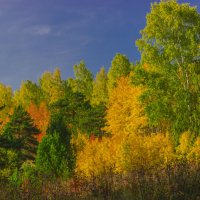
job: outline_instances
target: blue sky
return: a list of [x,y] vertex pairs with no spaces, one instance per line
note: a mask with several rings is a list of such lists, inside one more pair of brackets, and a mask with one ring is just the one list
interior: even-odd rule
[[[0,82],[11,86],[15,89],[19,88],[21,81],[29,79],[35,81],[39,78],[44,71],[51,71],[56,67],[61,68],[62,78],[73,77],[73,65],[83,59],[90,70],[95,74],[101,66],[109,67],[112,59],[116,53],[126,54],[131,61],[139,60],[140,57],[134,42],[140,37],[139,31],[145,26],[145,16],[150,10],[150,4],[155,0],[0,0]],[[200,0],[179,0],[179,2],[188,2],[192,5],[200,6]]]

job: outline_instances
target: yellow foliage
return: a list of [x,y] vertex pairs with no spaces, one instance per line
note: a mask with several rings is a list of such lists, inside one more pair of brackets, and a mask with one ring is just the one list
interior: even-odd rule
[[148,136],[143,136],[132,134],[130,134],[127,138],[122,145],[121,150],[121,158],[119,162],[121,162],[121,166],[123,167],[122,171],[127,172],[131,171],[144,170],[157,170],[158,168],[162,168],[172,163],[174,158],[173,146],[171,141],[168,137],[163,134],[159,134]]
[[194,134],[192,134],[188,131],[189,132],[184,132],[181,136],[179,141],[179,145],[176,149],[176,157],[178,162],[181,162],[191,164],[191,163],[199,165],[200,163],[200,137],[197,137],[195,141],[194,140]]
[[56,102],[56,101],[62,97],[64,91],[63,84],[61,77],[61,73],[59,69],[60,68],[56,68],[53,73],[48,71],[43,74],[39,81],[41,89],[42,89],[46,100],[49,105]]
[[176,150],[178,160],[181,161],[186,161],[187,157],[187,156],[190,152],[192,147],[192,134],[189,132],[184,132],[181,136],[179,140],[179,145]]
[[91,179],[92,177],[96,177],[100,176],[104,174],[114,173],[117,172],[117,168],[116,164],[117,158],[117,152],[118,145],[109,138],[103,138],[101,139],[87,140],[87,143],[82,151],[78,152],[77,158],[76,173],[88,179]]
[[1,83],[0,84],[0,107],[2,107],[4,108],[0,110],[0,122],[2,122],[2,124],[0,124],[0,131],[4,125],[9,121],[9,114],[13,113],[12,112],[13,106],[12,94],[12,90],[11,87],[5,85]]
[[84,148],[78,152],[77,159],[76,171],[79,176],[82,176],[90,180],[94,177],[98,177],[104,174],[115,173],[125,173],[144,170],[147,171],[156,171],[165,167],[173,164],[175,156],[174,152],[173,145],[169,137],[162,134],[153,135],[149,136],[144,136],[133,134],[129,134],[131,135],[125,137],[121,137],[121,141],[118,137],[104,138],[101,140],[97,139],[91,140],[87,139]]
[[144,117],[144,111],[142,106],[140,102],[139,103],[139,98],[143,92],[144,88],[137,86],[139,87],[132,86],[128,77],[122,77],[118,82],[117,87],[112,90],[109,97],[107,113],[106,118],[107,122],[107,126],[105,129],[106,131],[111,133],[114,135],[122,133],[122,134],[137,133],[138,133],[140,128],[145,126],[147,123],[147,119],[145,115]]
[[191,151],[189,152],[187,157],[188,161],[193,162],[197,164],[200,164],[200,137],[198,137],[195,142],[193,146],[191,147]]
[[82,151],[85,147],[85,145],[86,145],[88,141],[88,137],[84,134],[78,133],[77,135],[73,134],[71,140],[71,142],[75,148],[77,152],[78,152]]

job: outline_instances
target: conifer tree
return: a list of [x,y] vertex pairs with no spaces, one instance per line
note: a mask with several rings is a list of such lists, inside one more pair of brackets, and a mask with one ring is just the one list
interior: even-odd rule
[[92,95],[93,84],[93,77],[92,73],[88,70],[83,60],[79,64],[74,66],[74,71],[75,79],[72,81],[71,82],[72,85],[74,85],[73,91],[81,93],[88,99],[86,100],[90,100]]
[[7,148],[9,149],[13,149],[17,152],[19,160],[19,165],[21,165],[24,161],[29,160],[34,160],[36,155],[37,147],[38,143],[36,137],[40,132],[36,127],[34,124],[33,120],[28,113],[24,110],[22,106],[16,106],[13,113],[10,117],[10,121],[6,124],[4,128],[2,137],[3,137],[7,144]]
[[39,145],[37,154],[36,163],[37,166],[40,171],[45,174],[52,174],[56,176],[56,177],[63,176],[68,176],[70,172],[72,172],[74,168],[75,162],[75,158],[73,148],[70,142],[71,140],[71,133],[68,129],[61,113],[55,113],[51,116],[51,120],[46,134]]

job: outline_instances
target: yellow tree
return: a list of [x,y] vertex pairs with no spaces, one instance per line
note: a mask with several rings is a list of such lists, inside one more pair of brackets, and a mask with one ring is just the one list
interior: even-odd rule
[[117,163],[118,155],[118,144],[115,142],[110,138],[103,137],[102,139],[94,138],[93,140],[89,139],[85,140],[85,144],[84,148],[80,151],[78,152],[77,156],[76,171],[79,176],[83,176],[85,178],[91,181],[94,177],[98,177],[102,179],[109,177],[107,176],[112,176],[113,174],[118,172],[118,169],[116,163]]
[[188,153],[187,158],[190,163],[193,163],[199,166],[200,164],[200,137],[198,137],[194,143],[194,145],[190,148],[190,152]]
[[194,138],[194,134],[192,134],[192,133],[188,131],[183,133],[182,134],[179,140],[179,144],[176,148],[176,152],[177,160],[180,164],[181,163],[195,164],[199,165],[200,163],[200,137]]
[[110,94],[108,102],[106,119],[107,121],[107,125],[105,129],[106,131],[111,133],[114,135],[122,133],[123,134],[135,133],[139,133],[141,129],[147,125],[147,119],[144,114],[144,110],[142,105],[139,100],[139,98],[143,92],[144,88],[138,86],[136,87],[131,85],[131,83],[129,77],[122,77],[119,81],[118,79],[117,87],[112,90]]
[[2,122],[2,126],[3,125],[8,122],[9,118],[9,114],[11,114],[13,105],[13,99],[12,88],[8,86],[3,85],[5,84],[0,83],[0,107],[4,109],[1,109],[0,112],[0,121]]
[[57,67],[53,73],[49,72],[45,72],[39,80],[39,85],[41,88],[44,94],[45,100],[50,104],[55,102],[63,95],[64,89],[63,82],[61,78],[61,74],[59,69]]
[[15,91],[14,98],[14,100],[15,104],[20,105],[21,105],[25,108],[27,108],[29,107],[31,103],[33,103],[37,105],[39,105],[43,99],[43,95],[40,87],[35,83],[29,80],[25,81],[22,81],[21,85],[19,90]]
[[122,171],[126,173],[133,172],[137,172],[143,170],[143,172],[155,172],[159,169],[162,169],[167,166],[173,163],[175,156],[173,148],[173,144],[169,137],[164,135],[165,134],[156,134],[145,136],[130,134],[123,142],[121,146],[121,151],[119,151],[119,157],[120,159],[118,160],[119,164],[118,165],[122,167]]
[[95,79],[93,83],[93,89],[92,100],[92,104],[97,105],[101,103],[105,104],[106,102],[107,104],[108,96],[108,91],[107,84],[108,80],[106,72],[104,67],[102,67],[98,73],[96,75]]

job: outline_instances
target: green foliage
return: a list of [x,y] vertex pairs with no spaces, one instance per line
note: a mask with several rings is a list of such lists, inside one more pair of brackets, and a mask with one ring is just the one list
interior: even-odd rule
[[74,169],[75,161],[74,151],[70,141],[71,141],[71,133],[67,127],[63,117],[62,113],[56,112],[54,112],[51,117],[51,120],[49,126],[47,130],[47,134],[42,140],[42,141],[39,145],[37,153],[36,162],[37,169],[43,174],[45,175],[52,176],[55,178],[61,177],[64,178],[68,178]]
[[199,35],[200,29],[200,16],[195,7],[191,7],[187,4],[179,4],[175,1],[162,1],[162,2],[152,4],[151,11],[147,16],[147,23],[145,28],[141,32],[143,37],[136,42],[141,52],[142,59],[141,64],[136,71],[139,80],[139,83],[145,85],[148,89],[144,94],[142,98],[146,105],[146,112],[152,126],[157,127],[157,130],[170,130],[173,134],[176,141],[178,141],[179,135],[186,130],[190,130],[197,135],[199,131],[200,122],[197,116],[200,116],[199,102],[200,76],[197,69],[199,68],[199,58],[200,54],[199,49],[200,39]]
[[18,154],[13,150],[6,149],[2,148],[0,148],[0,180],[5,180],[9,178],[17,167],[18,167],[17,162],[18,164]]
[[6,86],[1,83],[0,84],[0,109],[1,107],[0,112],[0,121],[6,122],[5,121],[5,120],[8,116],[8,114],[10,111],[13,105],[13,101],[12,96],[13,96],[12,92],[12,88],[8,86]]
[[69,171],[67,157],[67,150],[68,152],[67,146],[62,142],[58,132],[57,134],[56,130],[54,133],[44,136],[44,137],[41,143],[39,144],[37,153],[36,162],[37,169],[43,174],[53,178],[59,178],[57,177],[67,178],[69,175]]
[[18,169],[16,167],[12,174],[9,178],[9,182],[12,186],[17,187],[19,187],[22,183],[22,181],[20,177],[20,173]]
[[119,54],[116,54],[112,61],[111,66],[108,72],[108,89],[110,90],[115,87],[116,87],[118,79],[123,76],[127,76],[130,72],[131,68],[130,63],[128,59],[125,55],[122,55],[118,53]]
[[65,121],[67,125],[73,133],[75,133],[80,129],[83,127],[84,122],[85,118],[84,119],[85,114],[90,107],[90,105],[83,94],[77,92],[73,92],[71,88],[66,85],[65,90],[65,91],[58,101],[51,106],[51,113],[59,113],[63,116]]
[[57,67],[53,73],[49,72],[45,72],[39,80],[39,85],[41,88],[43,92],[45,99],[48,104],[51,104],[55,102],[59,99],[63,92],[63,82],[61,78],[61,74],[59,69]]
[[24,184],[27,184],[28,182],[34,185],[38,183],[38,175],[36,167],[33,163],[32,161],[27,161],[23,163],[20,169],[16,168],[15,167],[8,179],[9,180],[9,184],[11,184],[11,186],[18,187],[18,188]]
[[55,133],[59,134],[59,139],[60,145],[61,145],[65,146],[67,150],[66,152],[67,166],[70,172],[72,172],[74,168],[75,162],[75,158],[73,146],[71,144],[71,133],[67,126],[64,116],[60,113],[53,113],[51,117],[51,120],[49,126],[47,130],[47,135],[50,135]]
[[[99,199],[198,199],[200,187],[200,128],[200,15],[195,7],[192,7],[188,4],[178,4],[176,0],[161,0],[160,3],[152,4],[150,13],[148,14],[146,27],[141,31],[142,37],[136,42],[141,54],[141,61],[135,65],[129,61],[125,55],[117,54],[113,59],[107,76],[106,70],[102,67],[96,75],[95,80],[83,61],[74,66],[75,79],[62,80],[60,71],[57,67],[54,72],[45,72],[39,80],[39,85],[30,81],[22,82],[21,88],[13,97],[11,88],[0,83],[0,199]],[[43,134],[37,129],[36,125],[41,128]],[[14,109],[13,104],[17,105]]]
[[93,86],[92,103],[92,104],[97,105],[101,103],[106,104],[106,103],[108,99],[108,88],[107,84],[108,80],[106,72],[104,67],[102,67],[98,73],[96,75],[95,82],[94,80]]
[[81,61],[78,65],[74,65],[74,71],[75,79],[70,81],[71,85],[73,89],[73,91],[81,93],[85,95],[87,99],[88,100],[92,99],[91,98],[93,87],[92,82],[93,84],[93,77],[92,73],[88,70],[84,62],[85,61]]
[[3,132],[3,137],[6,138],[7,143],[8,141],[7,148],[15,150],[19,157],[19,165],[21,165],[24,161],[29,160],[34,160],[36,153],[37,149],[37,145],[38,143],[35,137],[39,132],[39,131],[35,126],[32,119],[28,113],[24,110],[22,106],[18,106],[14,108],[14,113],[10,116],[10,120],[5,126]]
[[43,99],[44,98],[43,93],[40,87],[35,83],[31,81],[27,80],[26,82],[22,82],[21,86],[19,91],[16,91],[14,96],[14,100],[17,105],[22,105],[26,108],[32,103],[37,104],[35,105],[40,105],[40,104]]
[[38,174],[36,166],[32,161],[27,161],[25,162],[24,162],[20,170],[21,174],[20,173],[20,177],[23,182],[28,180],[29,181],[33,184],[37,184],[38,178]]
[[100,127],[103,127],[104,118],[105,106],[100,106],[102,105],[92,107],[89,102],[83,94],[77,92],[73,92],[71,88],[66,84],[65,88],[65,92],[62,96],[59,101],[52,105],[51,110],[52,113],[59,113],[64,117],[64,121],[65,121],[68,127],[73,134],[77,134],[80,131],[89,135],[93,133],[98,134],[100,130]]
[[84,125],[87,125],[85,126],[90,127],[90,133],[89,135],[93,134],[93,135],[102,137],[105,133],[106,132],[102,129],[105,127],[106,120],[105,118],[106,112],[106,106],[103,104],[98,104],[100,105],[93,106],[90,110],[90,111],[86,117],[88,118],[88,123]]
[[60,135],[60,137],[64,140],[70,140],[71,136],[71,134],[67,128],[66,123],[64,120],[63,115],[59,113],[53,113],[50,120],[50,123],[47,129],[47,134],[51,134],[55,132],[53,131],[57,131]]

